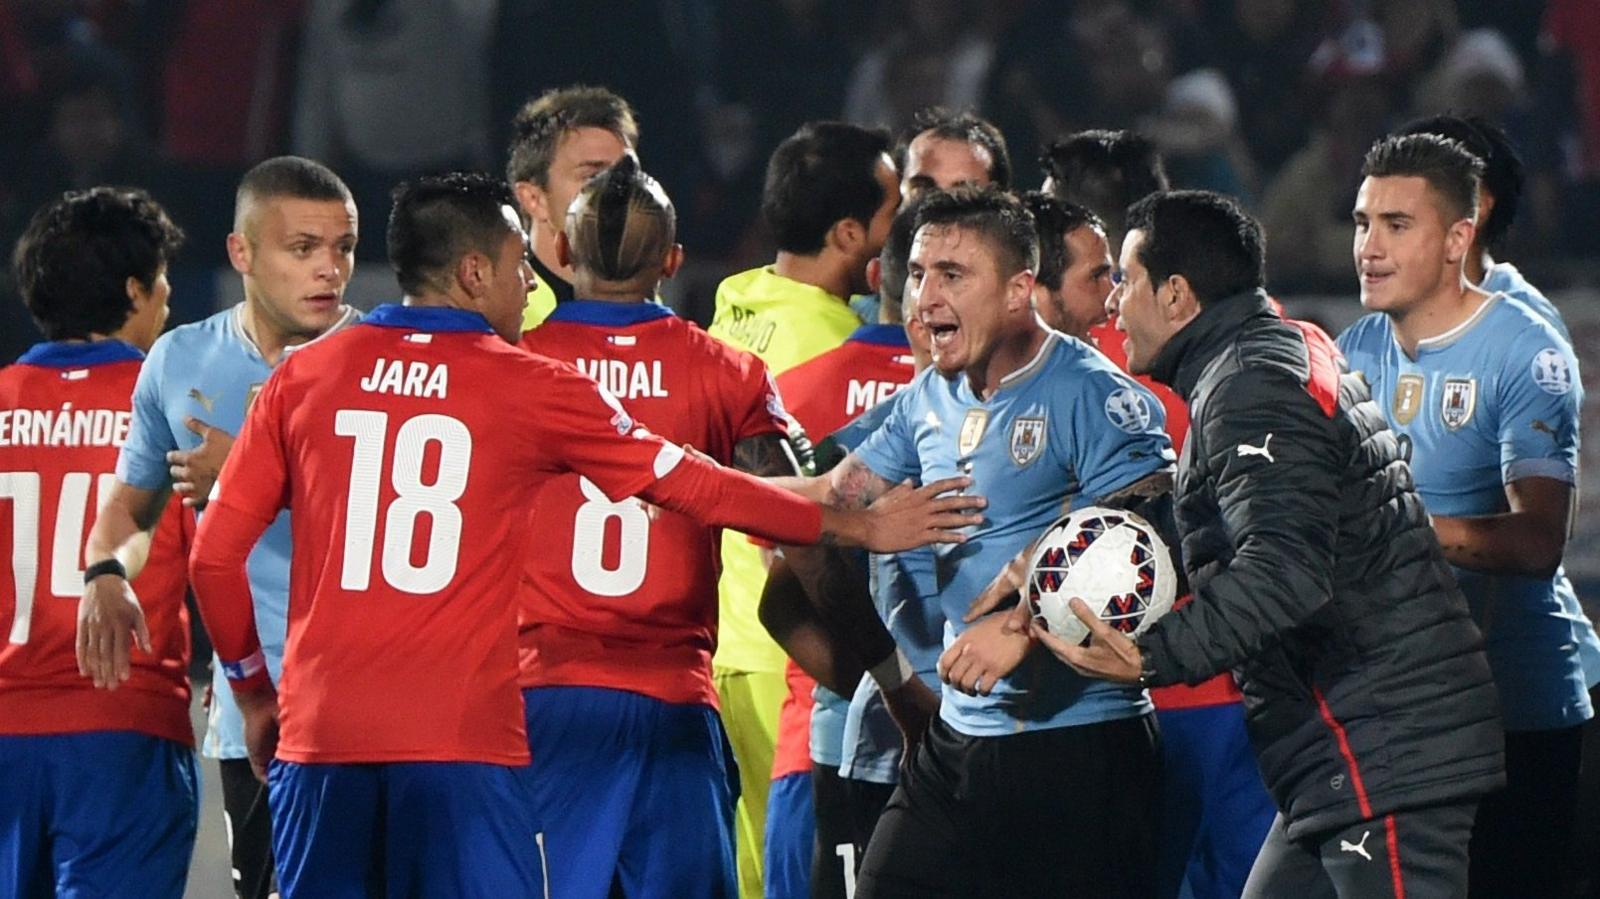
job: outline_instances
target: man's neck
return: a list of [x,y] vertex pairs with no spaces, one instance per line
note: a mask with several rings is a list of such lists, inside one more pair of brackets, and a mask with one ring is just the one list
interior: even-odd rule
[[780,251],[775,258],[773,269],[777,275],[817,287],[842,300],[847,300],[851,292],[850,274],[824,253],[808,256]]
[[573,282],[574,272],[570,267],[557,264],[556,233],[552,228],[536,221],[530,242],[533,254],[545,269],[568,283]]
[[255,345],[262,358],[271,366],[275,366],[281,361],[285,348],[306,343],[318,335],[287,334],[272,326],[258,310],[258,301],[247,296],[241,315],[240,324],[245,333]]
[[1481,285],[1486,277],[1488,269],[1494,265],[1495,261],[1487,249],[1480,249],[1475,252],[1470,252],[1467,257],[1464,273],[1469,283],[1475,286]]
[[1420,343],[1450,332],[1472,317],[1488,299],[1487,295],[1475,286],[1467,287],[1458,279],[1448,279],[1440,290],[1402,315],[1392,316],[1394,334],[1404,352],[1414,360]]
[[1048,335],[1047,331],[1035,321],[1030,321],[1026,331],[1020,330],[1002,339],[988,359],[981,365],[967,371],[966,375],[975,395],[981,400],[988,400],[997,392],[1004,379],[1025,367],[1036,357]]

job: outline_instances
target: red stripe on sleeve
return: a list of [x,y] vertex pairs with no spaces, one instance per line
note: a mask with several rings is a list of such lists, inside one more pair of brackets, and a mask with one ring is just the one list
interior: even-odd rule
[[1339,750],[1347,765],[1361,815],[1366,819],[1373,815],[1356,759],[1343,726],[1334,716],[1319,688],[1313,690],[1323,720],[1335,736]]

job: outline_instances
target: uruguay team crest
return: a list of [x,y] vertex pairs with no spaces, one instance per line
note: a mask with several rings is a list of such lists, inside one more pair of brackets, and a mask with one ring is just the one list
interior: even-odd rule
[[1554,348],[1546,348],[1536,355],[1531,365],[1531,374],[1536,384],[1546,392],[1555,395],[1564,395],[1572,389],[1573,379],[1566,357]]
[[976,449],[986,430],[989,412],[984,409],[969,409],[962,424],[958,438],[958,451],[961,456],[970,456]]
[[1045,418],[1020,417],[1015,419],[1010,436],[1009,449],[1011,457],[1018,466],[1026,466],[1039,456],[1043,448],[1045,440]]
[[1409,425],[1422,406],[1425,386],[1425,378],[1417,374],[1403,374],[1398,379],[1392,402],[1392,413],[1395,420],[1399,425]]
[[1476,380],[1472,378],[1446,378],[1443,385],[1443,396],[1441,410],[1441,418],[1447,429],[1454,431],[1465,425],[1471,418],[1475,410],[1476,392]]
[[1137,434],[1146,430],[1150,424],[1152,416],[1149,405],[1140,391],[1131,387],[1124,387],[1110,394],[1105,401],[1104,410],[1107,417],[1118,429],[1130,434]]

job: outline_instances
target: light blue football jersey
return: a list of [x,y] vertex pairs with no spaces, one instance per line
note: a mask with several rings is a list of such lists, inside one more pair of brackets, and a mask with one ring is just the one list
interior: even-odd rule
[[[975,480],[971,490],[988,498],[984,523],[969,530],[967,543],[940,545],[935,551],[935,583],[944,616],[945,647],[966,628],[961,619],[970,603],[1010,561],[1067,509],[1086,506],[1152,473],[1171,468],[1175,457],[1165,431],[1164,412],[1156,399],[1088,344],[1051,332],[1032,361],[1005,378],[987,401],[977,398],[965,376],[947,380],[935,369],[926,370],[905,389],[884,423],[856,452],[871,470],[893,483],[910,477],[923,483],[967,473]],[[1134,717],[1152,710],[1145,691],[1078,675],[1044,649],[1037,649],[987,697],[969,697],[946,687],[940,715],[953,729],[970,736],[993,736]]]
[[[136,382],[131,429],[119,456],[116,473],[120,481],[142,489],[163,490],[171,483],[167,451],[195,449],[201,440],[184,425],[190,415],[237,436],[251,401],[273,371],[241,326],[242,303],[162,335],[153,346]],[[279,514],[252,551],[247,566],[254,599],[257,626],[270,675],[275,683],[281,672],[285,638],[291,549],[288,511]],[[214,677],[212,702],[202,752],[211,758],[234,759],[247,757],[241,717],[225,678]],[[337,323],[335,330],[360,318],[353,308]]]
[[[1557,307],[1540,291],[1525,279],[1515,266],[1506,261],[1490,266],[1480,287],[1488,293],[1502,292],[1526,304],[1542,317],[1572,346],[1570,332]],[[1600,682],[1600,641],[1568,578],[1560,578],[1556,584],[1557,594],[1574,624],[1574,637],[1577,642],[1584,671],[1586,684],[1591,688]],[[1574,381],[1581,383],[1581,362],[1574,356]]]
[[[1352,370],[1364,374],[1392,429],[1410,446],[1408,456],[1418,492],[1431,514],[1456,517],[1507,512],[1504,485],[1522,477],[1549,477],[1575,485],[1579,446],[1579,413],[1583,393],[1571,347],[1545,318],[1525,304],[1504,294],[1494,294],[1462,325],[1420,344],[1414,361],[1397,344],[1389,317],[1375,313],[1363,317],[1338,338]],[[1575,725],[1593,716],[1575,634],[1583,627],[1581,610],[1567,607],[1560,593],[1572,593],[1563,570],[1545,579],[1457,570],[1456,576],[1485,637],[1508,731],[1545,730]]]

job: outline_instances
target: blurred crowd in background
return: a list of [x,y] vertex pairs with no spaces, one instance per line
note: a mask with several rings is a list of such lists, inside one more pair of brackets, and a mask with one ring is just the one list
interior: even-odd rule
[[[0,13],[0,241],[8,251],[32,210],[63,190],[105,183],[144,185],[190,234],[182,269],[199,273],[223,267],[235,184],[253,162],[285,151],[319,158],[340,173],[356,193],[361,214],[360,258],[382,260],[389,189],[402,177],[458,167],[503,172],[507,128],[518,105],[545,88],[579,82],[607,85],[629,99],[640,115],[642,159],[675,199],[692,267],[673,299],[703,319],[717,278],[771,257],[757,215],[762,178],[771,149],[805,120],[835,118],[896,129],[928,103],[975,111],[999,124],[1010,143],[1021,187],[1038,185],[1040,145],[1082,128],[1135,128],[1153,137],[1165,154],[1174,185],[1233,192],[1263,219],[1269,237],[1270,285],[1276,293],[1354,294],[1349,221],[1361,156],[1377,135],[1414,115],[1443,111],[1478,113],[1506,125],[1528,166],[1528,188],[1508,253],[1547,290],[1600,283],[1594,236],[1600,229],[1600,8],[1588,0],[719,0],[3,0]],[[8,362],[35,338],[8,283],[0,283],[0,361]],[[216,306],[206,279],[175,272],[175,320],[195,319]]]

